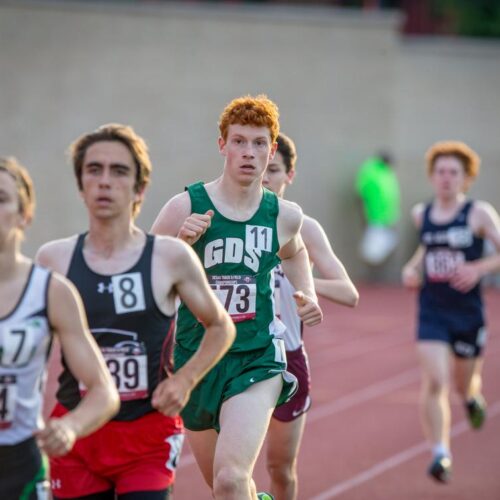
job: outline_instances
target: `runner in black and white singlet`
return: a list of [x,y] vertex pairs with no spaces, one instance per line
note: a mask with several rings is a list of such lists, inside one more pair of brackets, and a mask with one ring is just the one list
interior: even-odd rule
[[[14,498],[9,482],[19,483],[20,476],[24,476],[22,482],[38,493],[45,488],[47,499],[49,490],[47,477],[48,469],[45,459],[38,452],[33,434],[42,428],[41,413],[45,373],[45,368],[52,338],[52,333],[48,324],[46,300],[50,275],[47,270],[37,267],[31,267],[25,288],[14,310],[0,319],[0,348],[1,352],[0,369],[0,446],[1,480],[2,490],[6,487],[9,497]],[[31,459],[21,468],[24,454],[31,455]],[[21,496],[25,493],[18,489],[18,495]]]
[[[0,159],[0,485],[1,497],[6,500],[29,499],[48,499],[50,492],[46,457],[40,451],[39,444],[43,451],[52,455],[64,454],[72,447],[76,437],[83,436],[104,422],[117,408],[117,395],[103,362],[87,329],[82,309],[73,288],[61,276],[54,276],[47,270],[35,265],[20,253],[19,248],[25,226],[31,219],[34,207],[33,187],[28,172],[13,159]],[[53,333],[59,336],[62,348],[75,372],[89,387],[88,396],[64,419],[53,419],[44,424],[42,410],[46,365]]]
[[[134,225],[148,182],[151,168],[146,144],[130,127],[111,123],[79,138],[72,146],[73,161],[77,182],[88,211],[89,232],[48,243],[38,253],[38,261],[68,276],[81,293],[93,335],[97,342],[120,395],[121,405],[118,415],[99,431],[77,442],[69,455],[51,460],[51,483],[54,498],[81,498],[90,495],[95,499],[161,500],[169,497],[183,440],[183,426],[178,413],[186,403],[193,388],[229,347],[234,337],[234,329],[228,316],[209,287],[197,258],[188,245],[176,239],[149,236]],[[192,361],[174,375],[170,369],[171,345],[177,295],[181,298],[206,327],[203,340]],[[63,359],[64,372],[61,376],[54,416],[64,415],[75,406],[87,389],[75,380]]]
[[[176,236],[191,244],[202,262],[209,280],[236,323],[237,335],[233,348],[209,374],[196,390],[184,412],[190,443],[206,482],[213,490],[213,496],[222,498],[255,499],[256,493],[252,475],[255,462],[265,436],[274,407],[286,399],[282,397],[290,381],[286,368],[281,339],[277,335],[272,290],[274,283],[271,273],[281,258],[283,268],[299,291],[296,295],[298,313],[306,324],[314,325],[321,321],[323,315],[318,305],[305,249],[299,233],[303,214],[299,207],[276,196],[262,187],[262,178],[268,163],[274,155],[279,127],[277,106],[265,96],[246,96],[232,100],[222,112],[219,124],[219,150],[224,159],[223,174],[213,182],[193,184],[165,204],[153,226],[154,233]],[[188,341],[189,325],[196,331],[201,330],[198,322],[184,313],[181,305],[174,355],[176,369],[189,359],[191,354]],[[240,428],[253,430],[242,435]]]
[[[294,296],[295,290],[278,265],[275,271],[276,286],[275,293],[276,313],[286,328],[284,336],[287,360],[287,370],[297,377],[299,384],[298,390],[289,402],[276,408],[273,414],[267,436],[267,468],[271,478],[271,492],[277,500],[295,500],[298,494],[297,460],[307,412],[311,405],[310,390],[310,373],[307,355],[303,339],[303,325],[297,313],[297,306]],[[323,229],[317,221],[305,215],[301,234],[309,255],[310,260],[320,274],[320,278],[313,278],[317,293],[336,303],[352,307],[357,304],[359,296],[343,265],[334,253]],[[280,133],[277,140],[278,148],[274,158],[269,164],[263,179],[263,185],[274,192],[280,197],[283,197],[287,186],[292,183],[295,175],[296,151],[293,141],[284,134]]]
[[420,288],[418,326],[418,351],[423,373],[422,410],[424,431],[432,446],[433,458],[428,471],[433,478],[441,482],[448,482],[451,471],[450,435],[450,406],[448,396],[450,353],[454,355],[455,384],[463,400],[472,428],[477,429],[483,425],[486,412],[486,404],[481,393],[481,371],[486,332],[484,324],[480,279],[486,274],[500,269],[500,254],[483,257],[483,240],[488,237],[500,253],[500,220],[494,208],[486,202],[467,200],[465,194],[478,173],[480,160],[476,153],[464,143],[451,141],[434,144],[427,153],[427,172],[434,191],[433,203],[416,205],[412,213],[415,224],[420,232],[420,246],[402,271],[403,284],[411,288]]

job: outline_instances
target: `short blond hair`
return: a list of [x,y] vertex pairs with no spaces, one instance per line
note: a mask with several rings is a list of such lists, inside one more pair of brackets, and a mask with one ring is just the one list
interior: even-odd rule
[[479,155],[465,143],[458,141],[440,141],[442,142],[437,142],[430,147],[426,154],[426,167],[428,175],[432,175],[435,164],[438,158],[445,156],[451,156],[456,158],[462,163],[466,176],[473,180],[478,175],[481,161]]

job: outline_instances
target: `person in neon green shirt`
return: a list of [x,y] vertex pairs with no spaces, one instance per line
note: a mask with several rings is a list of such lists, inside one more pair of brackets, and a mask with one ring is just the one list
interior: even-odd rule
[[359,252],[364,261],[372,265],[380,265],[389,257],[396,247],[398,240],[395,226],[400,216],[400,192],[398,180],[391,165],[391,157],[384,152],[376,156],[367,159],[361,166],[356,178],[355,188],[362,201],[364,214],[367,226],[360,244]]

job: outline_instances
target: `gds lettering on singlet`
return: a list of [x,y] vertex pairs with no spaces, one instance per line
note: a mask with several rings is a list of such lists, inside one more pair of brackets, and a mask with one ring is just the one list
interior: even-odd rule
[[[242,264],[254,273],[258,272],[262,252],[272,252],[273,229],[265,226],[245,225],[245,239],[231,237],[215,239],[206,244],[204,251],[204,266],[207,271],[218,264]],[[253,319],[256,314],[256,281],[255,276],[246,274],[214,275],[209,274],[208,278],[211,287],[232,318],[234,322],[238,322]]]
[[204,266],[207,270],[218,264],[229,263],[242,263],[254,272],[258,272],[260,259],[263,251],[272,252],[273,229],[265,226],[246,225],[246,231],[245,240],[233,237],[219,238],[210,242],[205,246],[204,257]]

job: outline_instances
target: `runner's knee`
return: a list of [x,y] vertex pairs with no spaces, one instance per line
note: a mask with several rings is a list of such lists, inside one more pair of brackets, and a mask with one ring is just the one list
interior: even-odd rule
[[294,460],[290,462],[286,461],[285,462],[271,461],[268,462],[267,465],[268,472],[273,480],[278,483],[283,484],[289,484],[296,481],[296,461]]
[[449,390],[449,384],[447,379],[439,377],[428,377],[424,385],[424,393],[430,396],[437,396],[446,395]]
[[471,390],[477,391],[481,384],[480,376],[476,374],[469,378],[460,377],[456,377],[455,382],[455,386],[457,391],[464,399],[468,397]]
[[223,467],[215,473],[214,480],[213,490],[216,497],[221,496],[223,499],[226,495],[229,496],[237,492],[250,488],[250,482],[251,478],[249,472],[240,467],[233,465],[229,465]]

